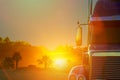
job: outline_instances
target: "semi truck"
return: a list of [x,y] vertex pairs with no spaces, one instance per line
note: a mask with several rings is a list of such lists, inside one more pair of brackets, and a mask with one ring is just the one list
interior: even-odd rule
[[88,36],[87,45],[88,49],[87,51],[83,51],[82,56],[82,62],[84,62],[80,65],[76,66],[71,69],[69,73],[68,80],[120,80],[120,0],[97,0],[96,4],[95,5],[94,9],[93,9],[92,4],[92,0],[90,0],[90,9],[92,9],[93,10],[90,10],[89,20],[87,24],[82,24],[78,23],[78,28],[80,32],[79,31],[80,38],[79,36],[76,42],[77,42],[77,46],[81,46],[82,43],[80,43],[84,41],[82,41],[83,35],[82,37],[80,36],[85,34],[84,33],[82,34],[83,27],[85,27],[82,25],[88,25]]

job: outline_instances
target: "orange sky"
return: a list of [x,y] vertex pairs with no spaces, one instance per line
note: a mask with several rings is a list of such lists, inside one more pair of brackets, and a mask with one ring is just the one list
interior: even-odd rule
[[[10,39],[15,40],[23,40],[28,42],[32,44],[32,45],[36,45],[38,46],[42,45],[52,49],[59,45],[75,45],[75,41],[76,29],[77,25],[76,23],[79,19],[81,23],[86,23],[87,21],[87,0],[0,0],[0,36],[4,38],[5,37],[10,37]],[[87,28],[85,28],[84,33],[86,29]]]

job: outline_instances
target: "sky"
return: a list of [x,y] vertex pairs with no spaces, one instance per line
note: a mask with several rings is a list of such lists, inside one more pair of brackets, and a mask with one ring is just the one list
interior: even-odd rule
[[[11,40],[16,41],[26,41],[33,45],[38,46],[44,46],[48,48],[54,48],[60,45],[67,45],[74,46],[75,44],[75,38],[76,34],[77,22],[79,19],[80,23],[87,23],[88,11],[88,0],[0,0],[0,37],[2,37],[4,38],[8,36]],[[86,29],[85,27],[83,32],[86,34],[87,27]],[[83,39],[86,40],[86,38]]]

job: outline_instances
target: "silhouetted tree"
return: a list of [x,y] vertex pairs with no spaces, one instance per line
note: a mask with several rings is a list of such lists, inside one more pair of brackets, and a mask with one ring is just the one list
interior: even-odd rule
[[14,62],[12,58],[10,57],[5,57],[3,61],[2,62],[3,67],[7,69],[11,69],[14,68]]
[[50,60],[51,61],[49,57],[45,55],[46,56],[44,56],[40,59],[38,61],[39,64],[44,64],[44,68],[47,69],[48,68],[48,64],[50,64]]
[[9,37],[6,37],[4,40],[4,42],[9,43],[10,41]]
[[2,37],[0,37],[0,44],[3,40]]
[[12,57],[12,58],[15,62],[15,66],[17,70],[18,68],[19,61],[23,58],[22,57],[19,52],[15,52]]

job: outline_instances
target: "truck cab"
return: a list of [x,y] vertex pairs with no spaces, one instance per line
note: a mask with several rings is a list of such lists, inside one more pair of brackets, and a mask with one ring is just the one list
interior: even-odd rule
[[[120,80],[120,35],[120,0],[97,0],[95,7],[92,14],[91,13],[90,18],[88,24],[88,52],[83,52],[83,59],[82,57],[83,64],[75,67],[71,69],[70,73],[69,74],[68,80]],[[82,39],[78,39],[81,41],[78,42],[82,42]],[[82,26],[82,24],[79,24],[79,26]],[[75,72],[79,71],[79,73],[75,73]],[[74,78],[72,77],[74,76]],[[74,72],[74,75],[73,74]]]

